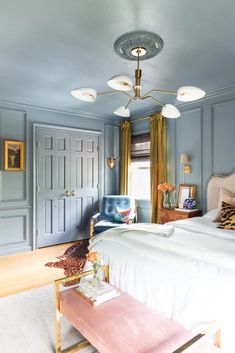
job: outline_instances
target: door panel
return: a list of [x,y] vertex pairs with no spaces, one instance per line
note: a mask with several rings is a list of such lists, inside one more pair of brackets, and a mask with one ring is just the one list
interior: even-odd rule
[[38,164],[38,178],[37,182],[38,188],[37,198],[38,212],[37,224],[38,234],[38,247],[56,244],[70,241],[70,198],[65,196],[65,191],[70,189],[70,134],[63,131],[55,131],[51,129],[38,129]]
[[72,240],[78,232],[79,238],[84,237],[89,218],[92,215],[98,201],[98,148],[99,139],[97,135],[92,135],[80,133],[71,133],[71,190],[74,192],[71,198],[71,220]]
[[[78,132],[72,132],[68,130],[59,130],[48,128],[39,128],[37,131],[37,139],[38,143],[37,152],[37,220],[38,247],[47,246],[84,238],[88,236],[87,227],[89,219],[97,208],[98,198],[98,147],[99,139],[97,135],[93,134]],[[66,191],[68,191],[68,195],[66,197]]]
[[45,219],[44,223],[45,227],[45,231],[44,229],[45,234],[51,234],[52,232],[52,219],[53,201],[51,200],[44,200]]

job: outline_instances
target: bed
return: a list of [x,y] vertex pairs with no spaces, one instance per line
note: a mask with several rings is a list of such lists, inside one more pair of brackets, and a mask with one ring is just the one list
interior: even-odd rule
[[90,250],[97,251],[103,255],[103,261],[111,266],[110,279],[111,283],[166,316],[180,323],[186,328],[196,332],[212,322],[217,321],[221,328],[221,344],[223,352],[230,353],[235,352],[234,332],[235,328],[235,231],[231,230],[218,229],[214,219],[219,196],[219,190],[222,186],[235,193],[235,172],[227,177],[223,176],[212,177],[208,184],[207,197],[208,213],[204,216],[185,220],[177,221],[163,225],[149,224],[143,224],[139,223],[121,227],[102,233],[93,240],[90,245]]

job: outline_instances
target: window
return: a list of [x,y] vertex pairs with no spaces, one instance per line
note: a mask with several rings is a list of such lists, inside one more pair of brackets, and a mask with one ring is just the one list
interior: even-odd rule
[[151,135],[147,134],[142,135],[132,136],[131,143],[131,157],[130,180],[130,194],[133,198],[137,199],[141,199],[150,200],[150,136]]
[[135,199],[144,199],[149,200],[150,198],[150,162],[149,160],[147,161],[135,161],[131,162],[130,175],[130,195]]

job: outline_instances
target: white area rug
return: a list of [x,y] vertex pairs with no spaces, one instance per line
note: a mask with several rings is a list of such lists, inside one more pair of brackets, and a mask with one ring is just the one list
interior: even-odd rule
[[[55,353],[55,317],[54,294],[54,286],[50,285],[3,298],[0,299],[0,353]],[[62,319],[62,348],[64,349],[77,342],[81,337],[75,329],[64,319]],[[78,352],[85,353],[97,352],[93,347],[89,346]]]

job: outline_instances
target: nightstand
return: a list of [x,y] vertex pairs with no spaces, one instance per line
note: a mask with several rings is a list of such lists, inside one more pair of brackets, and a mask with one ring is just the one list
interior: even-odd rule
[[173,221],[191,218],[194,217],[198,217],[202,215],[202,211],[200,210],[192,210],[188,211],[184,210],[181,211],[173,209],[175,208],[169,209],[165,209],[161,208],[160,210],[159,208],[159,223],[162,224]]

